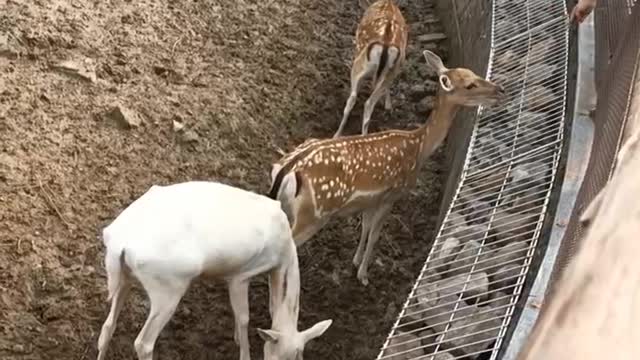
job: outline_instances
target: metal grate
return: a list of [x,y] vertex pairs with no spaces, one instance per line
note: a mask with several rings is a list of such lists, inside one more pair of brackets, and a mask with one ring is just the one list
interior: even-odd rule
[[565,236],[562,242],[559,256],[554,267],[551,283],[546,296],[554,296],[555,285],[562,275],[565,269],[578,250],[587,229],[578,220],[581,213],[608,181],[614,169],[615,159],[620,147],[628,115],[630,95],[636,80],[639,76],[637,69],[640,58],[640,6],[627,0],[599,0],[595,18],[596,52],[596,72],[598,100],[593,119],[594,123],[594,141],[588,166]]
[[494,108],[480,108],[473,132],[458,187],[427,259],[377,359],[429,359],[436,360],[496,358],[523,287],[538,240],[552,190],[562,148],[566,99],[568,52],[568,28],[565,0],[494,0],[493,7],[491,48],[488,78],[504,86],[510,97],[510,103]]

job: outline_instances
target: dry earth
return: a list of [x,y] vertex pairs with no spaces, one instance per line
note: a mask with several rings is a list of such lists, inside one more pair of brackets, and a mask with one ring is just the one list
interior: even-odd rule
[[[336,129],[348,91],[348,68],[357,20],[363,11],[356,0],[282,0],[278,1],[220,0],[160,1],[0,0],[0,359],[93,359],[98,331],[108,311],[100,229],[153,184],[165,184],[192,179],[218,180],[256,191],[268,190],[270,164],[278,157],[277,148],[289,149],[309,137],[329,137]],[[384,230],[372,267],[368,288],[357,282],[351,260],[359,234],[359,218],[331,222],[309,245],[300,250],[302,277],[301,328],[330,317],[335,322],[325,335],[307,346],[306,359],[374,359],[428,250],[433,233],[444,175],[439,153],[425,164],[418,190],[397,208]],[[224,285],[195,282],[157,342],[157,359],[237,359],[237,348],[233,341],[231,312]],[[394,111],[388,114],[381,105],[375,110],[371,131],[392,127],[406,128],[425,121],[428,105],[422,85],[431,74],[422,61],[417,36],[441,31],[438,25],[421,21],[434,11],[428,1],[415,1],[403,8],[411,28],[409,63],[394,89]],[[133,342],[146,316],[147,300],[138,288],[126,304],[109,351],[108,359],[134,359]],[[254,357],[260,358],[261,343],[253,328],[267,325],[266,283],[260,278],[252,286],[251,340]],[[115,105],[130,109],[127,115],[142,122],[139,127],[124,128],[108,115]],[[354,133],[359,127],[364,95],[359,97],[347,132]]]

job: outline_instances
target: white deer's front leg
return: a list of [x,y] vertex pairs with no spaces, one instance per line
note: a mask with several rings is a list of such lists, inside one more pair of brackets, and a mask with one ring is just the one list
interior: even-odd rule
[[245,280],[233,280],[229,282],[229,292],[230,300],[235,320],[234,338],[236,341],[240,348],[240,360],[250,360],[250,349],[248,335],[249,312],[248,295],[248,288],[249,282]]

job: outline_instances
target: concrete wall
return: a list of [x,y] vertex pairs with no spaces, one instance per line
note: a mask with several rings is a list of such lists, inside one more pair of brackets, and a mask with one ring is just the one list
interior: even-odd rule
[[[451,68],[460,66],[469,68],[481,76],[485,75],[489,57],[491,28],[491,0],[435,0],[439,17],[444,27],[448,40],[449,54],[446,65]],[[446,163],[451,164],[444,192],[440,217],[442,219],[453,195],[463,163],[473,126],[473,119],[475,112],[466,110],[459,113],[447,140],[446,149]]]

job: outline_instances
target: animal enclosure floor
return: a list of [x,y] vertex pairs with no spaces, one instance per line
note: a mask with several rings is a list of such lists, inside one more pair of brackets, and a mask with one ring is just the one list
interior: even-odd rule
[[[338,125],[348,93],[349,64],[357,21],[363,12],[356,1],[326,0],[236,1],[208,0],[172,2],[152,1],[0,0],[0,253],[0,359],[95,359],[98,333],[108,311],[101,228],[152,185],[192,180],[218,180],[255,191],[267,192],[271,163],[278,158],[277,148],[289,150],[309,137],[331,137]],[[359,217],[334,221],[299,251],[302,277],[300,329],[326,318],[335,319],[327,333],[307,346],[304,359],[371,359],[376,356],[430,247],[439,205],[444,171],[440,152],[424,165],[417,190],[395,208],[383,231],[370,270],[370,284],[366,288],[357,281],[351,260],[359,237]],[[156,344],[156,359],[237,359],[238,350],[233,340],[233,322],[225,286],[199,281],[192,286]],[[442,30],[419,20],[434,12],[429,1],[415,1],[403,9],[411,30],[408,63],[393,89],[394,112],[387,112],[380,103],[373,114],[370,132],[388,128],[406,128],[425,122],[428,106],[422,86],[430,75],[422,57],[416,36]],[[138,286],[127,301],[108,352],[107,359],[134,359],[133,342],[147,315],[147,299]],[[268,327],[267,284],[261,277],[252,283],[250,332],[253,357],[261,358],[262,343],[254,327]],[[362,108],[370,87],[365,83],[345,133],[352,134],[360,129]],[[110,112],[119,106],[126,121],[142,123],[137,127],[124,128]]]

